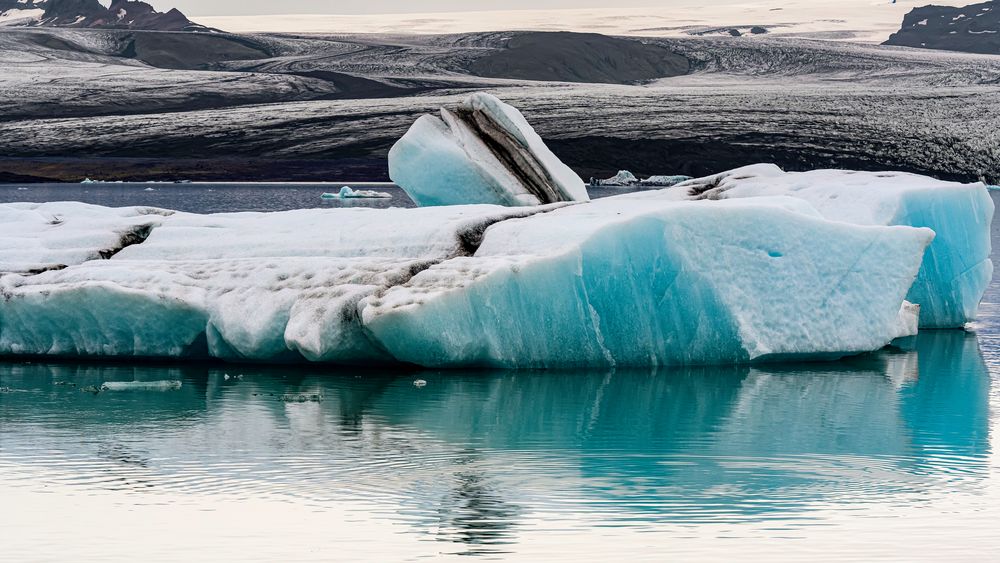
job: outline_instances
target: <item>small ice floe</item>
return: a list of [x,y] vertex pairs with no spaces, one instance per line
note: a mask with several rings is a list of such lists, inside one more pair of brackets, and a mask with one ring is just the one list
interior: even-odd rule
[[26,191],[30,189],[26,187],[25,187],[19,187],[18,186],[17,191]]
[[378,192],[370,190],[354,190],[348,186],[343,186],[338,193],[323,193],[321,199],[388,199],[393,198],[391,194],[383,192]]
[[167,391],[178,390],[182,388],[182,381],[171,380],[169,381],[142,381],[120,382],[106,382],[100,386],[100,391]]
[[666,176],[661,175],[657,176],[651,176],[640,181],[640,186],[657,187],[671,187],[681,183],[692,179],[692,177],[683,175],[672,175]]
[[93,180],[88,177],[81,181],[81,184],[93,184],[98,183],[97,181]]
[[593,186],[604,187],[629,187],[638,185],[640,181],[634,174],[626,170],[621,170],[614,176],[610,178],[601,180],[595,179],[591,179],[590,184]]
[[241,374],[236,375],[232,376],[228,374],[224,374],[224,381],[231,381],[229,380],[242,381],[243,379],[243,375]]
[[323,401],[323,396],[318,394],[285,394],[280,397],[280,401],[287,403],[319,403]]
[[414,387],[421,388],[426,387],[427,385],[427,381],[422,379],[418,379],[413,382]]
[[143,190],[147,192],[152,192],[156,191],[156,189],[151,187],[148,187]]

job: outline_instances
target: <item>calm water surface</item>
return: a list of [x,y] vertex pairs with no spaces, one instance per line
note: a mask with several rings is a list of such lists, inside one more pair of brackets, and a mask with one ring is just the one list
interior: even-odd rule
[[[1000,550],[1000,460],[995,449],[1000,408],[1000,284],[994,284],[984,304],[982,319],[968,331],[929,331],[899,347],[842,363],[643,371],[547,373],[442,372],[196,365],[0,364],[0,561],[334,561],[468,558],[571,561],[662,560],[996,560]],[[123,192],[96,203],[180,207],[199,186],[183,185],[162,202],[139,201],[153,192]],[[255,209],[283,208],[292,187],[262,189]],[[107,382],[180,382],[134,390],[94,392]],[[239,187],[233,192],[227,201],[247,202]],[[225,205],[201,192],[215,211]]]
[[[36,202],[65,201],[77,201],[114,207],[131,206],[151,206],[197,213],[241,212],[248,211],[280,211],[309,208],[360,207],[415,207],[403,190],[390,183],[369,183],[347,182],[343,183],[203,183],[181,184],[162,183],[30,184],[0,184],[0,203],[27,201]],[[343,185],[358,190],[371,190],[391,194],[392,199],[322,199],[323,193],[338,193]],[[619,194],[631,190],[618,188],[591,188],[591,196],[598,197]]]

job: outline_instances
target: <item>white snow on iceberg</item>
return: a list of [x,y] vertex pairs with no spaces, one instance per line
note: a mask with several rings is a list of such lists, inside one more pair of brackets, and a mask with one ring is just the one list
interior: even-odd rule
[[494,204],[508,206],[529,206],[560,202],[589,200],[584,181],[552,153],[518,110],[489,94],[475,93],[454,111],[442,108],[440,116],[426,115],[418,119],[409,130],[391,149],[389,155],[389,176],[420,206],[475,204]]
[[11,272],[24,273],[63,268],[90,260],[110,257],[129,245],[142,241],[163,218],[174,212],[151,208],[128,208],[114,209],[72,202],[39,204],[31,203],[13,203],[0,206],[0,274]]
[[671,189],[618,196],[628,199],[657,200],[709,200],[736,199],[783,195],[806,201],[826,219],[864,225],[899,225],[930,228],[936,232],[936,238],[928,250],[919,274],[906,299],[921,306],[921,327],[932,328],[960,327],[976,318],[979,304],[992,278],[990,227],[994,211],[993,203],[984,184],[960,184],[907,173],[884,172],[880,173],[833,170],[787,173],[772,164],[759,164],[683,183]]

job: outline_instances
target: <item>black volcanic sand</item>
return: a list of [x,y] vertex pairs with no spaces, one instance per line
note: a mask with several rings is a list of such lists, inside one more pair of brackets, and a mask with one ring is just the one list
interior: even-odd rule
[[472,74],[484,77],[544,81],[557,81],[583,83],[632,84],[656,79],[684,75],[689,71],[688,59],[661,46],[645,44],[638,41],[587,33],[555,32],[535,32],[516,35],[507,42],[506,48],[474,60],[466,69]]
[[326,181],[360,182],[365,181],[389,181],[386,159],[382,157],[357,158],[284,160],[248,158],[185,159],[125,158],[0,158],[0,183],[80,182],[86,178],[105,181],[176,181],[180,180],[205,181],[293,182]]

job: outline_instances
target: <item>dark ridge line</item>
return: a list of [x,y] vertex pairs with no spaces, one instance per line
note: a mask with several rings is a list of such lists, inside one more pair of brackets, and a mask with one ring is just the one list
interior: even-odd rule
[[120,233],[119,243],[115,246],[110,248],[98,251],[97,254],[101,260],[108,260],[115,256],[126,248],[145,242],[152,233],[155,227],[155,224],[147,223],[148,224],[136,225],[124,232]]

